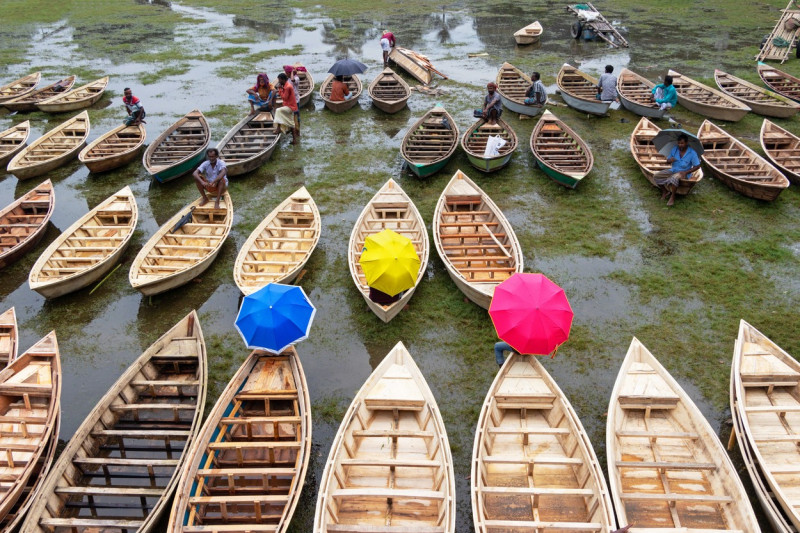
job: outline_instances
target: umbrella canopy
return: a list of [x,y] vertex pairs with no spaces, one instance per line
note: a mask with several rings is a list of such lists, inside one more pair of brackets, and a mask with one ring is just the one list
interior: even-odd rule
[[366,238],[362,254],[359,261],[365,275],[367,284],[371,287],[392,296],[415,286],[420,266],[420,259],[410,239],[389,229],[376,233]]
[[678,137],[682,134],[687,135],[689,142],[689,146],[697,152],[698,156],[702,155],[704,151],[702,143],[696,136],[682,129],[663,129],[653,138],[653,142],[658,152],[667,157],[675,146],[677,146]]
[[314,315],[316,311],[301,287],[274,283],[270,283],[257,291],[245,297],[234,324],[250,349],[261,349],[272,353],[279,354],[290,345],[307,338]]
[[363,73],[367,69],[366,65],[358,61],[351,59],[343,59],[338,61],[327,71],[335,76],[348,76],[359,73]]
[[551,354],[568,338],[574,314],[562,288],[541,274],[515,273],[496,287],[489,309],[489,313],[499,337],[520,353],[542,355]]

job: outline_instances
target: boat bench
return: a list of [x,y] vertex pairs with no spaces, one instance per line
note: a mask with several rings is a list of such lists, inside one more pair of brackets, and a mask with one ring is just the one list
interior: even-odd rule
[[445,533],[445,528],[441,527],[424,525],[402,526],[360,524],[356,525],[346,524],[328,524],[324,527],[328,532],[335,533]]

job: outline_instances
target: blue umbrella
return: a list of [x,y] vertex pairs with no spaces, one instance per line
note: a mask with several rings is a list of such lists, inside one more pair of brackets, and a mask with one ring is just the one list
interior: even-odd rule
[[307,338],[314,315],[316,311],[301,287],[274,283],[270,283],[255,292],[245,297],[236,319],[235,325],[249,349],[262,349],[272,353],[279,354],[290,345]]
[[327,71],[335,76],[350,76],[357,73],[362,73],[367,69],[366,65],[358,61],[351,59],[343,59],[338,61]]

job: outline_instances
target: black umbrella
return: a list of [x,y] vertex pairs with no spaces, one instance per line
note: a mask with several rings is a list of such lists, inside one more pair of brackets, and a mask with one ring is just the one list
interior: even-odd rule
[[343,59],[338,61],[327,71],[335,76],[349,76],[358,73],[362,73],[367,69],[366,65],[358,61],[351,59]]
[[184,225],[192,221],[192,213],[195,208],[191,207],[189,211],[186,214],[182,216],[171,230],[171,233],[174,233]]

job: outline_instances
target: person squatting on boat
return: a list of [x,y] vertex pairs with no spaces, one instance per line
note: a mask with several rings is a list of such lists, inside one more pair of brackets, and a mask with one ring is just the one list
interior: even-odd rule
[[396,43],[394,34],[388,30],[384,30],[382,36],[380,40],[383,56],[383,60],[384,68],[388,67],[388,59],[391,49],[394,47]]
[[541,107],[545,105],[547,101],[547,96],[545,86],[541,81],[539,72],[532,72],[531,77],[533,84],[526,90],[524,104],[539,107]]
[[677,103],[677,92],[673,84],[673,77],[668,75],[664,79],[664,83],[657,85],[651,90],[655,103],[659,104],[661,110],[665,110],[674,107]]
[[598,81],[596,99],[603,101],[618,101],[618,96],[616,88],[617,82],[617,77],[612,74],[613,70],[613,65],[605,65],[605,73],[601,75]]
[[145,123],[144,119],[146,115],[144,108],[141,103],[141,100],[132,94],[132,90],[127,86],[124,90],[123,102],[127,112],[128,116],[124,121],[125,126],[133,126]]
[[661,200],[665,199],[669,195],[668,207],[674,205],[675,196],[680,179],[690,179],[692,173],[700,169],[701,163],[697,152],[689,146],[689,138],[685,133],[678,136],[677,144],[671,151],[667,162],[671,164],[671,168],[658,171],[654,175],[655,182],[662,191]]
[[283,104],[284,105],[276,110],[274,120],[276,132],[281,131],[285,133],[292,132],[292,139],[291,144],[295,144],[300,136],[300,126],[299,109],[297,103],[297,93],[293,84],[285,73],[278,74],[278,83],[276,87],[280,94]]
[[489,125],[496,125],[496,121],[502,115],[502,103],[501,98],[497,91],[497,86],[493,81],[487,84],[488,93],[484,99],[484,106],[481,112],[481,118],[485,119]]
[[275,92],[274,88],[270,82],[266,73],[258,73],[256,83],[252,88],[246,90],[251,108],[251,114],[255,112],[256,110],[270,112],[274,109]]
[[228,185],[227,170],[225,162],[219,158],[219,151],[215,148],[210,148],[205,151],[207,159],[194,171],[193,176],[197,187],[203,199],[199,205],[205,205],[209,200],[206,191],[210,194],[216,194],[215,205],[216,210],[220,208],[220,199],[227,189]]

